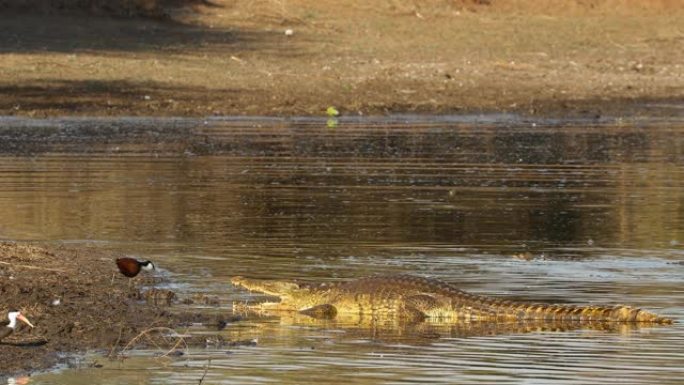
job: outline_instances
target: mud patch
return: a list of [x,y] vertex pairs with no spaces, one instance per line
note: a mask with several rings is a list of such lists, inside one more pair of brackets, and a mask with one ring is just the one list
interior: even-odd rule
[[[118,273],[114,264],[115,254],[90,248],[77,249],[60,246],[49,246],[4,242],[0,246],[0,310],[3,315],[12,307],[20,309],[35,325],[34,330],[24,326],[17,328],[11,339],[11,344],[6,340],[0,343],[0,378],[11,373],[28,372],[50,367],[58,363],[60,353],[78,352],[88,349],[111,349],[116,346],[122,346],[142,331],[151,327],[174,327],[175,320],[164,310],[141,301],[140,287]],[[24,343],[39,340],[44,340],[44,344]]]

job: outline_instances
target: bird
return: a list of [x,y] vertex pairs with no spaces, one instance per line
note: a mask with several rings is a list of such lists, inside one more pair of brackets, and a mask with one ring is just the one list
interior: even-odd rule
[[16,321],[19,320],[25,323],[33,329],[34,326],[26,317],[22,315],[20,311],[12,309],[8,313],[8,320],[0,321],[0,341],[13,333],[15,329],[16,325]]
[[148,260],[144,261],[140,261],[134,258],[126,257],[116,259],[116,263],[119,270],[124,276],[131,278],[135,277],[139,274],[141,270],[151,271],[155,270],[155,266],[152,262]]

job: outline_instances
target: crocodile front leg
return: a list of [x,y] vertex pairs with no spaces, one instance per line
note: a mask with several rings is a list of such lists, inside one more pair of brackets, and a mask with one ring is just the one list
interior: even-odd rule
[[302,314],[304,314],[316,319],[334,319],[337,314],[337,308],[330,304],[322,304],[298,311]]

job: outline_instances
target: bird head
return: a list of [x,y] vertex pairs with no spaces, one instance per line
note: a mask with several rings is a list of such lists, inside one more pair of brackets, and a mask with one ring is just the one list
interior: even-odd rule
[[147,260],[148,261],[141,262],[140,265],[142,269],[147,271],[151,271],[155,270],[155,266],[151,261]]
[[32,328],[35,326],[26,318],[26,317],[22,315],[20,311],[13,309],[9,311],[8,316],[10,322],[8,326],[13,329],[16,325],[16,321],[19,320],[25,323]]

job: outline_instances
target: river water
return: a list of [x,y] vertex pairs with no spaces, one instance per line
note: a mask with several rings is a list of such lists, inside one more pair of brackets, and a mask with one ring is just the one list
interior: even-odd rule
[[532,121],[509,116],[473,116],[465,117],[410,117],[341,119],[335,122],[313,119],[79,119],[28,121],[5,118],[0,123],[0,238],[92,245],[155,260],[180,294],[204,293],[219,298],[221,306],[182,305],[194,310],[230,315],[233,301],[249,301],[256,297],[229,285],[231,275],[329,281],[386,273],[404,273],[441,278],[469,291],[545,302],[627,304],[645,307],[681,322],[667,327],[554,330],[547,329],[515,330],[428,325],[410,330],[372,329],[344,323],[285,316],[244,317],[220,331],[195,327],[191,332],[257,342],[254,346],[191,348],[182,357],[158,359],[156,351],[141,351],[125,362],[109,362],[96,352],[68,359],[71,367],[30,377],[31,384],[185,384],[202,382],[208,384],[316,383],[381,384],[410,383],[566,383],[681,383],[684,376],[684,156],[684,124],[680,121]]

